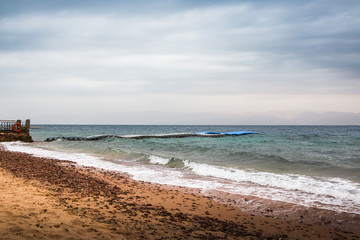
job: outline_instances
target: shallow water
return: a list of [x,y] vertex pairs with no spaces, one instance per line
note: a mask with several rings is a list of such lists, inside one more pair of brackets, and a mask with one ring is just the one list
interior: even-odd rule
[[[250,195],[267,199],[278,200],[302,205],[360,214],[360,126],[150,126],[46,125],[41,129],[32,130],[31,134],[36,142],[32,144],[16,143],[4,144],[10,150],[28,152],[39,156],[52,157],[74,161],[80,164],[127,172],[132,175],[134,179],[159,183],[199,188],[203,191],[215,190],[233,194]],[[67,136],[86,137],[94,135],[127,135],[131,134],[142,135],[176,133],[182,132],[193,133],[202,131],[229,132],[243,130],[258,132],[258,134],[233,137],[207,138],[190,137],[186,138],[157,138],[137,139],[108,138],[96,141],[70,141],[60,140],[52,142],[42,142],[45,138]]]

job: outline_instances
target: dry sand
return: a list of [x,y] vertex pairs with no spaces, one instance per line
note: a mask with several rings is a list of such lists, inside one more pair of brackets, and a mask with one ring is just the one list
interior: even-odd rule
[[[136,181],[123,174],[77,166],[71,162],[33,157],[27,154],[11,152],[0,149],[0,239],[359,239],[360,234],[359,229],[349,224],[350,228],[344,223],[338,226],[327,224],[320,224],[316,221],[300,221],[285,217],[281,219],[271,216],[258,216],[250,213],[244,209],[224,204],[199,194],[194,194],[192,190],[184,188],[175,188]],[[337,220],[331,218],[329,222]]]

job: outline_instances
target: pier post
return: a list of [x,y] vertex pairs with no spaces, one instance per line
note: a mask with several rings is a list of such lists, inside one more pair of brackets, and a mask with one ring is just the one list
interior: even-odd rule
[[26,119],[25,124],[25,131],[28,132],[29,132],[30,128],[30,119]]

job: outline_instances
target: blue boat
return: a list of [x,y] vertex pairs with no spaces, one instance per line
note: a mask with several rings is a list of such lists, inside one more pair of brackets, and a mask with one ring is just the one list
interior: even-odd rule
[[229,136],[236,136],[240,135],[253,134],[258,134],[257,132],[247,131],[237,131],[235,132],[231,132],[221,133],[221,134]]
[[198,132],[195,134],[220,134],[222,133],[214,132]]
[[247,131],[238,131],[234,132],[227,132],[223,133],[215,132],[198,132],[195,134],[204,135],[221,135],[232,136],[236,136],[250,134],[258,134],[257,132]]

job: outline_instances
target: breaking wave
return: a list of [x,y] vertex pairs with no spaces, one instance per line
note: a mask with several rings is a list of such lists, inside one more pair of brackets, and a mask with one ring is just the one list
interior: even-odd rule
[[133,176],[134,180],[139,180],[157,183],[196,188],[200,188],[204,191],[215,190],[233,194],[250,195],[262,198],[293,203],[305,206],[321,208],[360,214],[360,184],[341,178],[319,177],[315,177],[296,174],[281,174],[258,171],[248,169],[246,170],[202,163],[174,158],[168,158],[152,155],[148,155],[148,165],[141,162],[133,161],[131,162],[120,159],[113,159],[109,160],[107,157],[99,155],[92,155],[79,152],[49,150],[33,144],[14,142],[1,144],[8,150],[19,152],[28,153],[38,157],[42,157],[73,161],[81,165],[89,166],[111,170],[126,172]]

